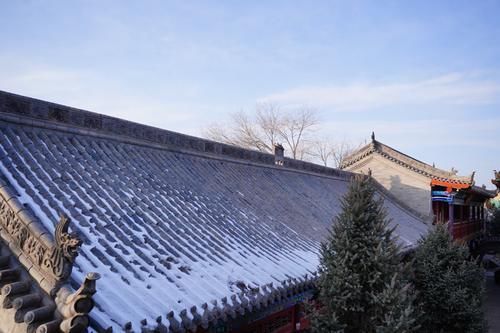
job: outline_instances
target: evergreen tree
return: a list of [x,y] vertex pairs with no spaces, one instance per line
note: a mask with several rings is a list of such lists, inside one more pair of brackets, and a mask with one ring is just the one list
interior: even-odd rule
[[375,191],[370,178],[359,176],[354,178],[346,195],[342,200],[342,212],[336,217],[327,239],[322,245],[321,252],[318,302],[320,309],[315,311],[312,322],[314,332],[357,332],[382,332],[386,333],[415,331],[413,299],[404,280],[399,247],[393,235],[393,229],[389,227],[389,221],[381,199],[376,199]]
[[437,226],[427,237],[421,240],[414,259],[414,272],[413,283],[417,292],[416,304],[421,315],[419,322],[422,332],[450,332],[458,333],[462,332],[473,333],[486,331],[486,325],[482,308],[482,302],[484,290],[484,281],[481,268],[473,261],[468,259],[469,255],[465,247],[454,243],[448,231],[442,226]]

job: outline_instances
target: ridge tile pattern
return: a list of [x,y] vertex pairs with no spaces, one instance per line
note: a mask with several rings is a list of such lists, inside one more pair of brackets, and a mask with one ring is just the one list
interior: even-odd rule
[[[317,270],[319,243],[325,236],[334,216],[339,213],[341,198],[348,188],[348,179],[323,176],[276,167],[205,157],[63,131],[26,126],[0,121],[0,176],[18,192],[20,201],[29,207],[51,233],[60,213],[66,213],[73,221],[72,228],[84,241],[73,270],[72,279],[82,282],[87,272],[96,271],[102,275],[95,297],[96,306],[91,315],[102,327],[123,328],[128,321],[136,323],[145,318],[149,321],[172,310],[178,321],[180,311],[207,303],[209,308],[214,306],[213,300],[229,299],[232,295],[271,283],[277,284],[290,279],[301,279]],[[387,199],[385,203],[403,245],[411,246],[426,232],[428,225]]]
[[427,177],[447,181],[454,183],[467,184],[473,184],[473,176],[458,176],[453,172],[440,169],[425,163],[414,158],[373,139],[372,142],[360,148],[354,152],[345,159],[340,167],[342,169],[348,170],[350,166],[356,164],[370,156],[371,154],[376,153],[395,163],[403,166],[415,172],[422,174]]

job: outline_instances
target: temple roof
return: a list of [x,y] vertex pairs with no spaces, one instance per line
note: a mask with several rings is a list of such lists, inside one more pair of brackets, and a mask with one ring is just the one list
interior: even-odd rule
[[474,181],[474,173],[470,176],[458,176],[455,171],[448,171],[440,169],[418,160],[397,150],[378,141],[372,135],[372,141],[368,144],[362,147],[347,157],[343,162],[340,169],[346,169],[369,158],[373,154],[377,154],[395,163],[415,172],[430,178],[446,182],[457,184],[472,185]]
[[[317,268],[319,247],[334,217],[341,209],[340,199],[347,190],[352,173],[287,159],[282,167],[274,164],[274,156],[230,146],[68,107],[7,93],[0,91],[0,178],[17,192],[20,202],[30,209],[46,229],[52,233],[60,213],[64,213],[72,220],[71,229],[82,237],[83,243],[72,273],[72,279],[79,284],[88,271],[100,272],[92,318],[98,326],[120,328],[129,322],[138,323],[143,317],[153,322],[156,317],[171,313],[170,319],[182,323],[196,320],[204,312],[243,304],[283,286],[289,286],[306,281]],[[413,246],[429,227],[410,210],[385,192],[380,192],[403,246]]]
[[473,185],[468,189],[470,192],[483,197],[490,198],[494,198],[496,195],[496,191],[494,190],[489,190],[484,187],[485,186],[482,187]]

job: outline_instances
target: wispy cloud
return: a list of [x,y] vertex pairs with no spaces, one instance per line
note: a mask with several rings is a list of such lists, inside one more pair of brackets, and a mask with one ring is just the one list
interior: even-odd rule
[[154,126],[191,134],[196,134],[202,123],[208,121],[202,115],[210,114],[211,108],[205,104],[179,100],[174,100],[147,91],[139,90],[93,72],[32,64],[23,68],[18,62],[0,62],[0,90],[11,92],[109,115]]
[[487,80],[482,80],[460,73],[451,73],[446,75],[438,76],[423,80],[379,84],[375,83],[356,83],[345,85],[335,85],[300,87],[268,95],[259,100],[264,101],[269,101],[292,105],[301,104],[313,105],[318,107],[341,111],[366,110],[395,105],[406,105],[419,106],[428,104],[439,105],[456,105],[487,104],[499,102],[500,98],[500,82]]

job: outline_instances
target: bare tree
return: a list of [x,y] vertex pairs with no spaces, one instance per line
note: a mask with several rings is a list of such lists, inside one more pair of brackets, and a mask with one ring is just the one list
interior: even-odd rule
[[269,152],[271,151],[272,144],[270,145],[261,134],[261,131],[258,124],[257,124],[245,113],[240,111],[231,115],[231,120],[229,124],[213,124],[206,129],[203,134],[206,137],[212,140],[226,143],[246,148]]
[[208,127],[204,132],[204,136],[213,140],[273,154],[275,144],[280,143],[286,147],[285,152],[293,159],[308,160],[339,168],[347,156],[354,151],[355,147],[344,140],[340,142],[334,142],[326,138],[318,139],[315,132],[319,124],[316,110],[309,107],[302,107],[290,110],[283,110],[279,105],[271,103],[257,104],[254,114],[239,112],[232,114],[228,124],[219,124]]
[[335,150],[333,156],[334,162],[334,166],[339,169],[342,165],[346,157],[347,157],[351,154],[357,149],[360,147],[358,147],[354,146],[344,140],[336,144]]
[[267,143],[270,144],[266,147],[268,152],[272,152],[275,144],[277,144],[280,138],[280,130],[284,124],[284,119],[280,113],[280,109],[278,105],[271,103],[262,103],[256,105],[256,122],[257,126],[261,129],[262,135]]
[[310,151],[309,154],[314,158],[320,161],[324,166],[329,166],[330,162],[334,157],[335,151],[335,146],[331,141],[327,140],[316,140],[313,145],[313,147]]
[[340,167],[347,156],[351,154],[356,148],[345,140],[338,142],[334,142],[330,140],[325,138],[325,139],[315,141],[313,146],[309,153],[313,157],[317,160],[321,162],[325,166],[332,166],[336,168],[340,168]]
[[318,122],[316,115],[316,111],[312,108],[304,107],[297,109],[284,111],[278,105],[270,103],[257,104],[255,115],[253,117],[243,112],[239,112],[232,115],[229,125],[212,125],[204,132],[204,136],[213,140],[270,153],[274,151],[274,144],[281,143],[286,146],[286,150],[294,159],[299,158],[304,158],[307,153],[307,143],[312,135],[315,127]]
[[300,153],[305,154],[304,146],[310,135],[318,123],[318,120],[315,109],[307,107],[302,107],[293,113],[289,113],[285,115],[283,124],[280,128],[280,136],[286,143],[290,150],[291,155],[294,159],[298,158]]

